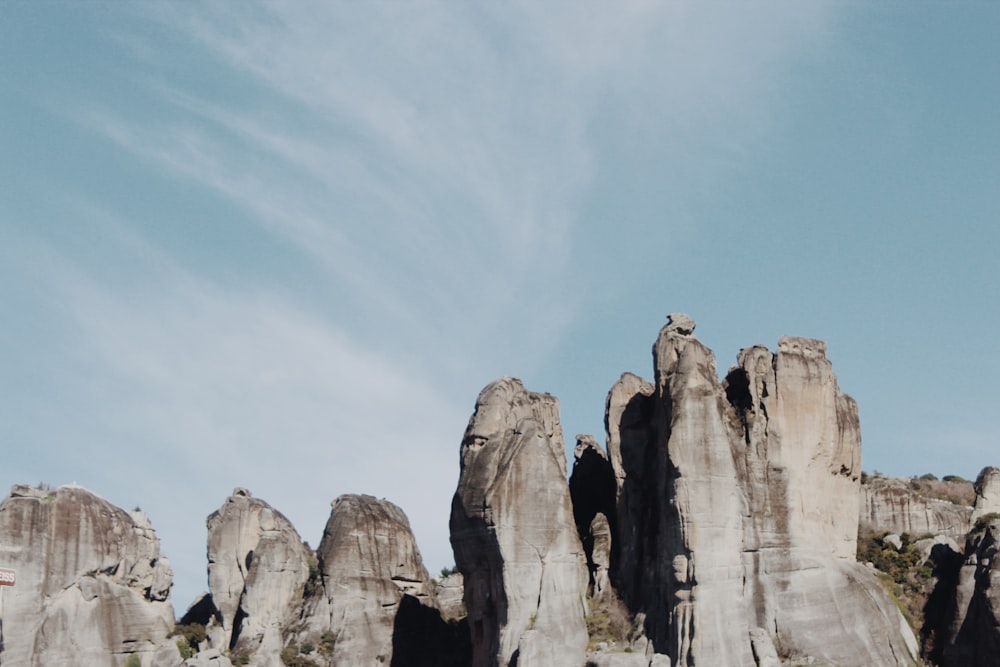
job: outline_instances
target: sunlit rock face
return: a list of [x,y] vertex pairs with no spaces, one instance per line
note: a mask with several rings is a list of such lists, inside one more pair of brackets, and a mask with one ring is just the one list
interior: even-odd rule
[[835,664],[914,665],[918,646],[900,613],[882,591],[872,573],[854,561],[859,508],[860,436],[856,404],[840,391],[821,340],[782,337],[776,354],[759,345],[742,350],[724,383],[719,382],[713,354],[693,336],[694,322],[686,316],[673,313],[654,344],[654,383],[625,375],[609,392],[607,416],[609,455],[619,488],[611,578],[633,611],[645,614],[645,630],[654,652],[669,655],[674,665],[747,664],[774,654],[830,661]]
[[208,576],[210,593],[217,612],[209,630],[215,647],[254,655],[261,665],[281,665],[279,655],[284,643],[283,629],[297,613],[309,573],[310,552],[289,520],[263,500],[253,497],[248,490],[239,488],[207,519],[208,539]]
[[407,518],[399,507],[388,501],[365,495],[339,496],[332,504],[331,513],[317,552],[321,585],[305,603],[306,621],[299,635],[300,643],[332,644],[328,656],[330,664],[393,665],[440,664],[450,664],[451,656],[435,656],[433,651],[440,651],[444,626],[434,594],[434,585],[424,566]]
[[908,480],[896,478],[873,478],[861,487],[860,529],[881,534],[890,533],[900,535],[906,533],[914,537],[925,535],[944,535],[956,539],[962,539],[971,527],[973,508],[938,499],[928,498],[908,488]]
[[159,542],[145,514],[138,510],[128,513],[80,487],[68,486],[47,490],[18,485],[0,505],[0,565],[16,570],[16,584],[3,590],[1,663],[5,665],[123,665],[133,653],[147,665],[173,628],[173,611],[169,596],[173,576],[168,561],[160,555]]
[[972,523],[989,514],[1000,513],[1000,469],[990,466],[983,469],[979,474],[974,485],[976,496],[971,519]]
[[582,545],[576,529],[567,481],[564,443],[556,398],[527,391],[519,380],[505,377],[487,386],[480,394],[462,442],[460,479],[451,510],[451,538],[457,565],[464,576],[464,593],[476,667],[498,665],[577,667],[583,664],[587,640],[584,618],[588,573]]
[[202,620],[192,610],[188,615],[193,622],[207,622],[207,639],[191,665],[226,663],[227,654],[259,667],[281,667],[291,660],[320,665],[365,664],[402,667],[467,665],[468,647],[464,626],[444,622],[435,598],[434,583],[425,569],[405,513],[391,502],[365,495],[343,495],[334,500],[322,539],[315,553],[304,544],[290,522],[277,510],[245,489],[238,489],[208,519],[210,596],[200,602]]

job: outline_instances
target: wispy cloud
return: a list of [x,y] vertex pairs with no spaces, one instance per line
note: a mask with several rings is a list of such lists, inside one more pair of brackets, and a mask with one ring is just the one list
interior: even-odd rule
[[453,488],[445,482],[457,476],[457,446],[467,406],[457,407],[425,379],[412,374],[333,323],[306,312],[274,292],[221,288],[185,271],[125,232],[114,240],[156,265],[163,287],[120,290],[94,281],[63,257],[47,273],[48,288],[72,308],[66,320],[76,342],[72,395],[93,424],[74,443],[85,455],[75,462],[76,477],[124,504],[136,500],[152,515],[167,552],[181,575],[176,605],[183,606],[203,579],[203,535],[191,522],[215,509],[233,486],[246,486],[289,516],[305,538],[316,544],[330,508],[324,503],[347,491],[385,496],[405,507],[430,565],[451,563],[446,522]]
[[[776,104],[773,81],[789,56],[822,37],[831,11],[821,3],[729,12],[734,6],[636,2],[618,6],[572,3],[459,4],[441,3],[247,3],[143,6],[171,38],[169,47],[139,30],[115,42],[142,63],[161,63],[181,47],[200,70],[133,69],[128,103],[113,97],[62,104],[63,112],[153,174],[209,194],[230,223],[267,246],[290,248],[307,278],[261,277],[252,265],[237,266],[234,278],[218,281],[203,257],[177,257],[154,243],[152,224],[174,224],[168,213],[154,222],[117,216],[112,202],[69,202],[67,218],[106,226],[107,252],[144,269],[122,279],[67,253],[41,269],[49,292],[66,305],[61,318],[74,340],[74,372],[53,373],[56,382],[72,374],[81,416],[78,437],[101,452],[90,474],[149,498],[143,502],[188,581],[200,579],[202,536],[191,534],[191,517],[214,509],[233,485],[245,485],[289,515],[307,538],[316,539],[329,509],[315,499],[356,491],[384,495],[405,507],[430,564],[448,564],[447,505],[457,477],[457,447],[476,389],[496,375],[534,369],[564,340],[581,308],[600,308],[587,291],[604,280],[619,291],[632,290],[636,270],[655,281],[665,231],[630,219],[637,207],[628,197],[667,196],[677,207],[661,213],[675,230],[692,192],[701,197],[767,133]],[[598,219],[586,209],[587,193],[607,180],[644,179],[655,171],[657,185],[611,201],[612,219]],[[581,266],[580,257],[604,259],[592,232],[606,227],[625,240],[632,254],[608,258],[603,266]]]

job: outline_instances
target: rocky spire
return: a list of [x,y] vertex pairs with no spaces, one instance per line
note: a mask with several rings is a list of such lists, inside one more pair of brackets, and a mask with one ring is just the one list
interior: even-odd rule
[[558,401],[550,395],[530,392],[515,378],[501,378],[482,390],[462,441],[460,481],[453,501],[450,526],[456,562],[465,579],[465,600],[472,637],[474,667],[541,665],[575,667],[583,664],[587,637],[584,621],[587,569],[581,543],[576,531],[567,480],[563,436],[559,420]]
[[653,346],[655,381],[651,387],[635,376],[625,375],[609,392],[606,417],[610,459],[618,485],[616,564],[613,578],[633,612],[645,614],[645,630],[655,652],[668,654],[674,665],[749,664],[779,654],[850,664],[913,665],[918,647],[899,613],[868,570],[854,562],[859,503],[860,439],[856,404],[839,390],[821,340],[782,337],[775,355],[762,345],[741,350],[738,363],[720,385],[712,353],[692,335],[696,324],[687,316],[672,313]]
[[232,649],[240,653],[277,657],[284,644],[283,629],[296,612],[309,576],[312,555],[289,520],[265,501],[253,497],[249,490],[238,487],[219,509],[207,518],[208,540],[208,570],[209,588],[216,611],[217,624],[210,624],[209,631],[213,646],[222,649]]

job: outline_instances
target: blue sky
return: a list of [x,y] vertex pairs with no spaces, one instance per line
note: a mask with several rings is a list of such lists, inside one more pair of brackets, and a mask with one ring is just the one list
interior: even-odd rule
[[189,3],[7,2],[0,5],[0,439],[5,458],[0,484],[78,482],[119,505],[147,510],[176,571],[175,606],[180,611],[205,584],[203,519],[238,485],[275,505],[315,546],[336,495],[359,491],[390,499],[407,511],[430,570],[452,564],[446,521],[457,478],[459,442],[479,389],[497,376],[513,375],[560,398],[569,447],[576,432],[603,433],[604,394],[623,370],[651,377],[650,347],[668,311],[689,312],[724,373],[740,348],[788,334],[824,338],[842,387],[860,402],[867,471],[973,475],[1000,460],[996,420],[1000,275],[1000,115],[1000,11],[994,3]]

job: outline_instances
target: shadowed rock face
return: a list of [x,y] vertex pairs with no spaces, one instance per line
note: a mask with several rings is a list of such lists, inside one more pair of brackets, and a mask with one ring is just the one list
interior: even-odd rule
[[567,482],[563,439],[556,398],[526,391],[518,379],[504,378],[487,386],[480,394],[462,443],[460,479],[451,510],[451,538],[458,566],[465,579],[465,598],[476,666],[517,665],[579,666],[583,664],[587,637],[584,621],[584,599],[588,577],[582,546],[576,531]]
[[644,613],[647,635],[657,653],[668,654],[675,665],[754,664],[754,659],[780,654],[828,660],[835,664],[912,665],[918,648],[900,613],[884,594],[873,575],[854,561],[859,504],[860,440],[856,404],[840,392],[820,340],[783,337],[776,355],[761,346],[745,349],[721,386],[712,353],[694,338],[691,318],[674,314],[654,344],[655,378],[652,387],[634,376],[623,376],[608,396],[609,457],[619,483],[614,578],[631,610]]
[[975,522],[967,536],[963,552],[958,555],[942,549],[935,555],[935,574],[938,579],[938,584],[928,604],[930,611],[943,619],[937,633],[933,657],[944,667],[962,667],[968,665],[991,667],[1000,666],[1000,568],[996,564],[998,549],[1000,545],[1000,517],[997,505],[1000,477],[1000,470],[987,466],[976,479]]
[[610,588],[609,574],[611,551],[611,522],[615,520],[615,504],[617,491],[614,473],[606,453],[597,444],[593,437],[588,435],[578,435],[573,469],[569,484],[575,523],[582,541],[590,574],[590,585],[593,596],[600,599]]
[[634,374],[626,373],[612,386],[607,398],[605,420],[609,461],[615,476],[617,505],[614,511],[617,520],[612,533],[611,556],[611,578],[618,595],[633,609],[644,607],[641,591],[643,584],[653,576],[647,571],[655,562],[657,535],[652,529],[659,525],[658,516],[663,508],[656,502],[657,486],[653,481],[658,463],[653,417],[656,407],[654,386]]
[[15,486],[0,507],[0,559],[5,567],[17,570],[16,586],[3,590],[2,650],[0,660],[5,665],[123,665],[128,655],[135,653],[147,664],[173,627],[173,611],[169,596],[173,576],[167,560],[159,555],[159,542],[148,520],[142,511],[127,513],[80,487],[62,487],[52,492],[25,486]]

